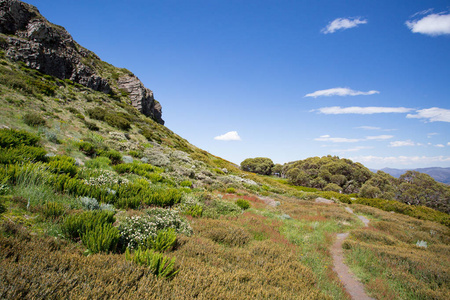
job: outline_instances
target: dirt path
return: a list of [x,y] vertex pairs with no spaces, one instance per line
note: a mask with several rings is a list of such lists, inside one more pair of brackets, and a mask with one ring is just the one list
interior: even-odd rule
[[[336,240],[331,249],[331,252],[333,260],[333,269],[337,274],[342,283],[343,283],[346,290],[350,295],[352,299],[358,300],[373,299],[366,294],[364,290],[364,286],[358,280],[351,272],[349,268],[344,262],[344,256],[342,246],[344,240],[348,237],[349,233],[339,233]],[[364,224],[368,228],[369,220],[363,216],[357,216]],[[345,209],[349,212],[353,214],[353,209],[346,207]]]

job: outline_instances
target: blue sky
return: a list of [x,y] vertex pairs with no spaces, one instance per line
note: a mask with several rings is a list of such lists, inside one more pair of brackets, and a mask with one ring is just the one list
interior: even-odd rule
[[137,75],[161,103],[166,126],[195,145],[216,155],[239,164],[245,158],[263,156],[280,163],[329,154],[352,159],[372,168],[410,168],[436,166],[450,167],[450,3],[446,1],[388,1],[384,0],[328,1],[241,0],[89,1],[84,0],[72,1],[30,0],[47,19],[66,28],[76,41],[113,65],[127,68]]

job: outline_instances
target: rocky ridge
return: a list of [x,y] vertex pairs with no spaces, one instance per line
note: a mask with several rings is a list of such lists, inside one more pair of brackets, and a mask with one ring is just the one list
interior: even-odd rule
[[160,103],[154,99],[152,91],[146,88],[136,76],[127,70],[116,68],[104,62],[94,53],[82,47],[74,41],[71,35],[62,27],[51,23],[42,16],[36,7],[17,0],[0,0],[0,47],[5,53],[6,57],[15,61],[22,61],[30,68],[36,69],[45,74],[51,75],[61,79],[68,79],[89,88],[106,93],[119,93],[125,91],[128,95],[130,104],[147,116],[152,118],[160,124],[164,124],[162,117],[162,111]]

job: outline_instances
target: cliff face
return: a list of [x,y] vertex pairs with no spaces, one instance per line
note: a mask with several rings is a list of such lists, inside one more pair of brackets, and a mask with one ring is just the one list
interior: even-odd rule
[[152,118],[159,123],[163,125],[161,105],[153,98],[153,92],[146,88],[138,78],[132,74],[111,66],[103,62],[92,52],[78,45],[64,28],[51,23],[43,17],[35,7],[17,0],[0,0],[0,46],[5,52],[7,58],[17,61],[23,61],[28,67],[36,69],[43,73],[62,79],[69,79],[89,88],[106,93],[116,92],[120,89],[125,90],[129,96],[129,102],[144,114]]

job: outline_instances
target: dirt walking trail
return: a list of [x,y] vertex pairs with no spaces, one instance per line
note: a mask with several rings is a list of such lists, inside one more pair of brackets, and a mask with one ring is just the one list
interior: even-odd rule
[[[346,290],[350,295],[352,299],[359,300],[371,299],[373,300],[375,299],[370,297],[364,292],[364,287],[361,282],[359,282],[351,272],[348,266],[344,262],[344,256],[342,246],[344,240],[348,237],[349,233],[341,233],[337,234],[337,238],[331,249],[331,252],[333,260],[333,269],[337,274],[342,283],[343,283]],[[357,216],[364,224],[368,228],[369,220],[363,216]],[[353,214],[353,209],[346,207],[345,209],[349,212]]]

